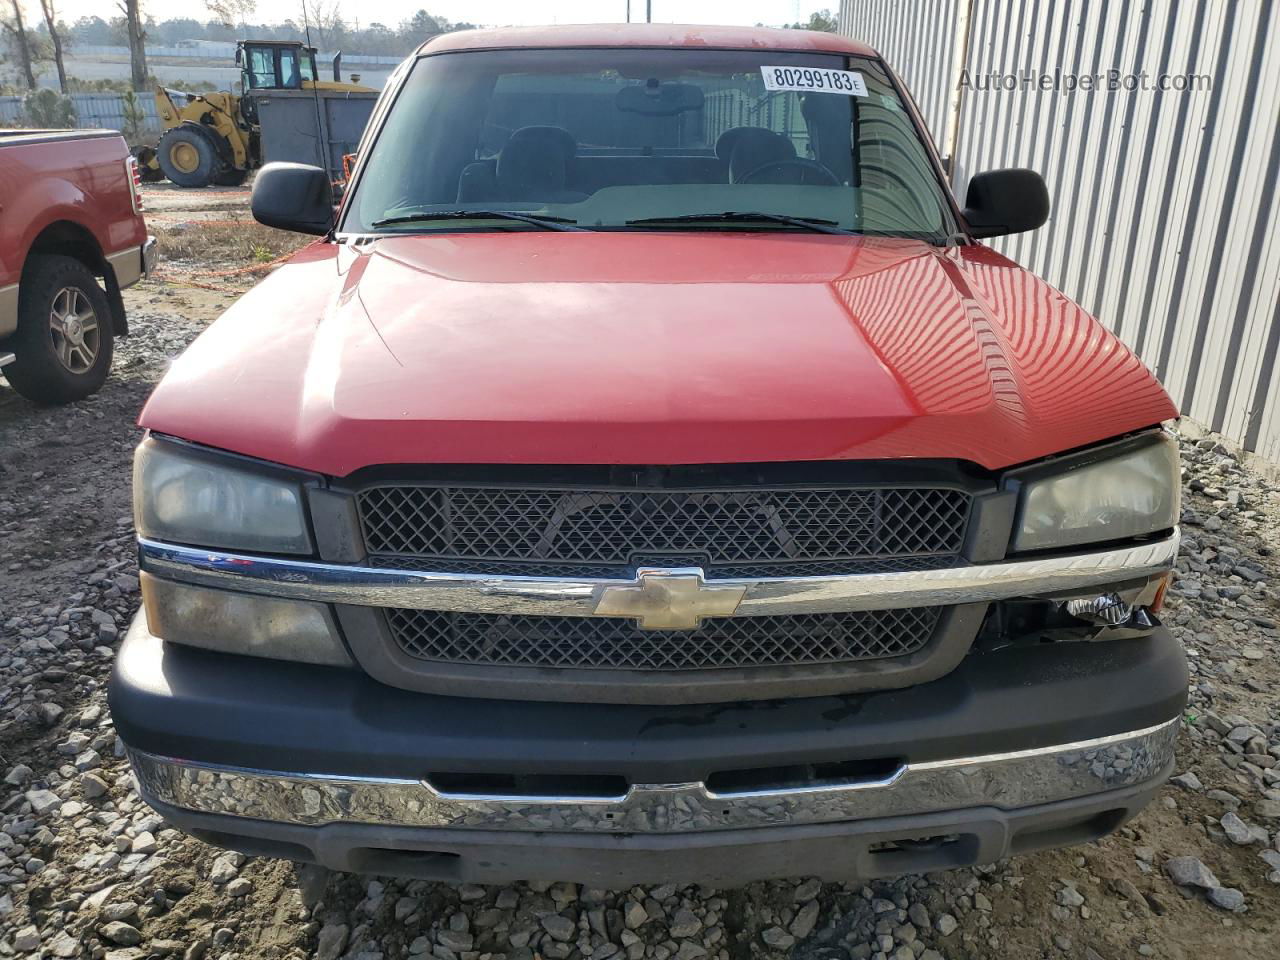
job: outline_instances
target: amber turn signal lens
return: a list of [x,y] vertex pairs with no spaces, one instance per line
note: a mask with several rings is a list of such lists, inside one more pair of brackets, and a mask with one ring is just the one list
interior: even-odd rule
[[1163,603],[1168,589],[1172,581],[1172,573],[1167,573],[1161,580],[1154,597],[1148,608],[1151,613],[1158,614],[1162,609]]

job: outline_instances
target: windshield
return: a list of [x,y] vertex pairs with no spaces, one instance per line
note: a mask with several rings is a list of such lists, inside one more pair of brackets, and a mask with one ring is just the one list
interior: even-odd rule
[[[940,240],[956,231],[948,204],[910,115],[882,66],[870,59],[829,54],[694,49],[586,48],[482,51],[425,56],[415,63],[376,140],[345,210],[343,232],[427,232],[472,229],[539,229],[536,216],[591,229],[799,229],[818,223],[828,230]],[[518,212],[525,218],[485,219],[483,213]]]
[[247,52],[246,73],[246,84],[249,89],[270,88],[276,86],[274,53],[271,49],[257,48],[249,48]]

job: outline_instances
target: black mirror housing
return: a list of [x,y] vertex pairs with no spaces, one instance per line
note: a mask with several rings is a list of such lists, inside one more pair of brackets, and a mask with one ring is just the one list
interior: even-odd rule
[[252,214],[257,221],[270,227],[312,235],[325,235],[333,226],[334,208],[333,190],[327,172],[317,166],[288,162],[272,162],[264,165],[256,175],[251,198]]
[[1033,230],[1044,224],[1048,218],[1050,207],[1048,191],[1043,179],[1036,171],[1020,168],[1007,168],[980,173],[972,177],[968,185],[963,215],[974,238],[986,238],[1012,234]]

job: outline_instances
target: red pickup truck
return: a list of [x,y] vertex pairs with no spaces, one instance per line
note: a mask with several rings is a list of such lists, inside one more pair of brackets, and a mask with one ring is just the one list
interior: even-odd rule
[[544,877],[607,887],[682,879],[725,885],[774,876],[868,877],[995,861],[1009,853],[1097,839],[1143,808],[1171,771],[1188,676],[1183,651],[1158,618],[1178,546],[1179,456],[1162,423],[1177,415],[1162,387],[1111,333],[1060,293],[979,241],[1040,226],[1049,214],[1044,181],[1025,169],[978,174],[957,206],[909,95],[873,49],[836,36],[796,31],[634,25],[462,32],[432,39],[393,76],[374,113],[338,213],[323,170],[285,163],[260,170],[252,201],[258,220],[320,238],[239,301],[181,356],[145,406],[133,480],[144,606],[129,630],[112,676],[111,707],[144,796],[166,819],[218,844],[356,871],[487,882]]
[[62,403],[84,398],[99,389],[110,371],[114,337],[127,334],[127,318],[120,291],[138,281],[151,267],[155,242],[147,236],[136,168],[123,137],[114,131],[0,131],[0,368],[16,391],[37,402]]

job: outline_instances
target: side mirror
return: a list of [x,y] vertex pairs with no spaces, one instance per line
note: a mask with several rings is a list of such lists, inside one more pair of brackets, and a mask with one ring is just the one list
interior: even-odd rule
[[973,236],[980,238],[995,237],[1032,230],[1044,224],[1048,218],[1050,206],[1047,188],[1041,176],[1031,169],[1009,168],[975,174],[969,181],[963,214]]
[[257,174],[252,190],[251,207],[254,218],[264,225],[290,231],[321,236],[328,232],[333,223],[333,191],[327,172],[317,166],[288,162],[272,162],[264,165]]

